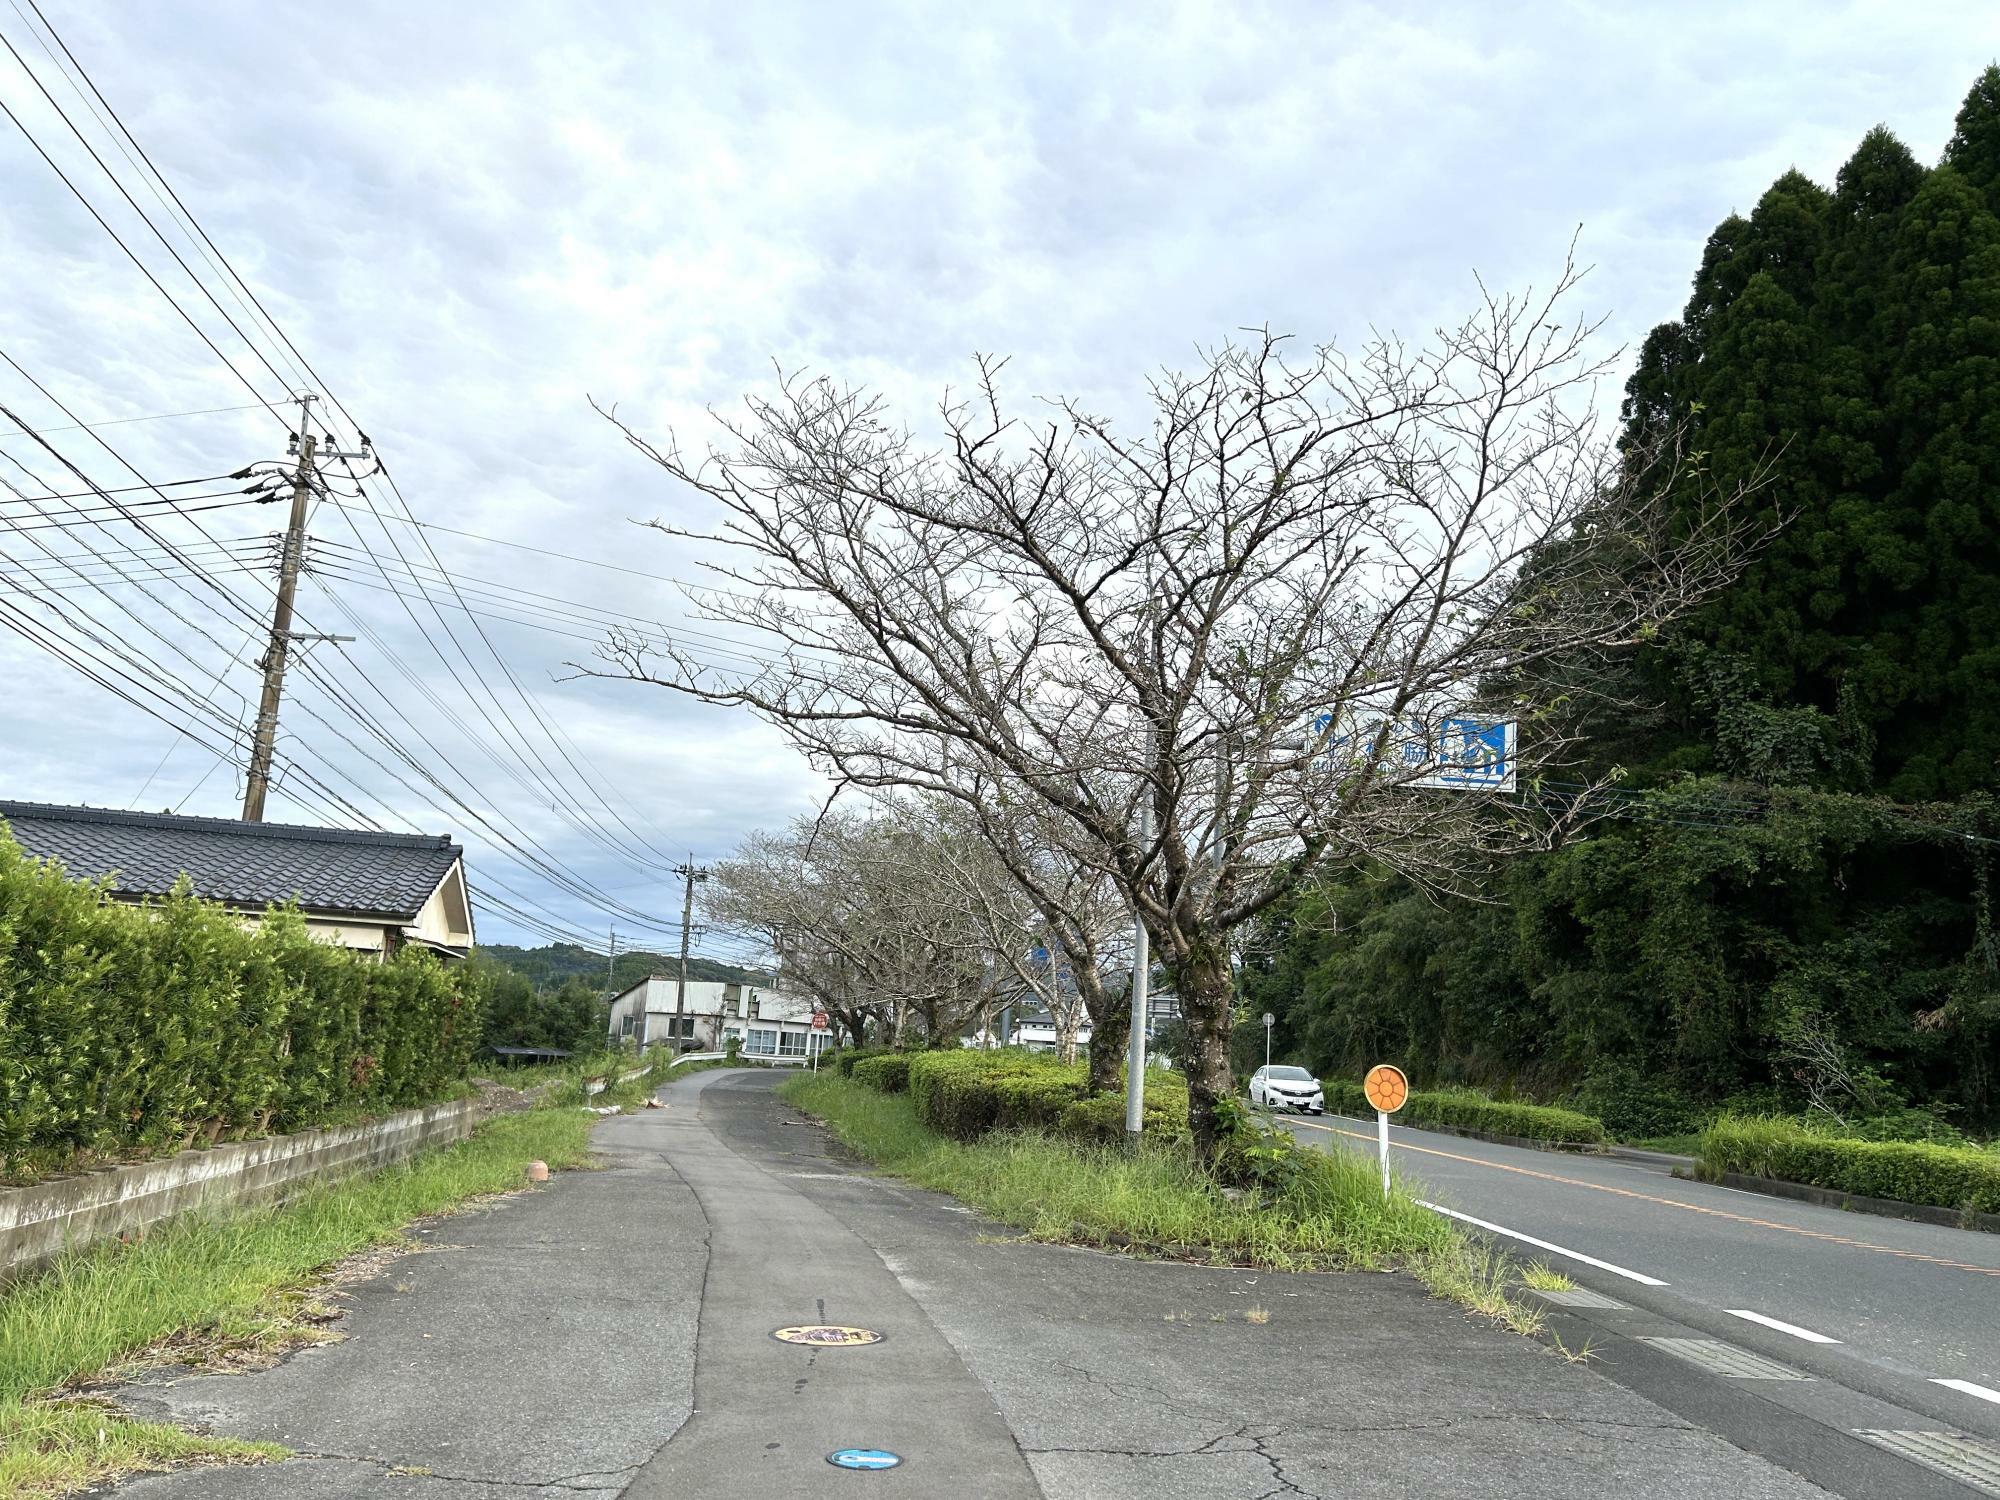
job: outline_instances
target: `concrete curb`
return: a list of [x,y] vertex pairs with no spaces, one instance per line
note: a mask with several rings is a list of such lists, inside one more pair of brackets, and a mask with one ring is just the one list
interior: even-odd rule
[[1697,1175],[1692,1169],[1675,1168],[1674,1177],[1860,1213],[1943,1226],[2000,1234],[2000,1215],[1874,1198],[1812,1185],[1727,1172],[1711,1177]]

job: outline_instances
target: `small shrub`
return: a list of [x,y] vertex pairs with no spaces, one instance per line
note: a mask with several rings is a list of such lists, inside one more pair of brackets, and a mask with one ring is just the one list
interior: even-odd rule
[[855,1082],[884,1093],[901,1093],[908,1090],[911,1060],[908,1055],[892,1053],[861,1059],[849,1072]]
[[852,1077],[855,1067],[861,1062],[869,1058],[886,1055],[890,1049],[879,1047],[859,1047],[843,1050],[838,1054],[835,1064],[841,1077]]
[[1051,1128],[1059,1124],[1063,1109],[1084,1096],[1087,1073],[1083,1063],[1064,1065],[1052,1056],[1011,1049],[990,1052],[963,1050],[921,1053],[912,1059],[908,1085],[920,1121],[932,1129],[960,1140],[971,1140],[995,1128]]
[[1784,1180],[1880,1199],[1982,1213],[2000,1213],[2000,1151],[1909,1142],[1868,1141],[1812,1129],[1791,1120],[1725,1116],[1713,1122],[1702,1134],[1696,1168],[1711,1181],[1726,1172]]

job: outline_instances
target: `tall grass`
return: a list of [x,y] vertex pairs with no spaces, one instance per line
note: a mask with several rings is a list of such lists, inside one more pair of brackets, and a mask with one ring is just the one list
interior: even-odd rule
[[1459,1241],[1454,1228],[1398,1190],[1385,1200],[1374,1164],[1348,1153],[1304,1153],[1296,1180],[1271,1196],[1229,1196],[1197,1167],[1185,1149],[1168,1144],[1143,1146],[1138,1152],[1026,1133],[996,1133],[968,1143],[944,1138],[921,1125],[907,1096],[881,1094],[826,1075],[789,1080],[780,1090],[785,1099],[826,1120],[845,1142],[899,1176],[952,1194],[1043,1240],[1104,1246],[1130,1245],[1225,1263],[1288,1269],[1385,1267],[1443,1253]]
[[281,1344],[289,1339],[286,1293],[307,1285],[318,1270],[358,1251],[398,1241],[411,1220],[523,1184],[525,1163],[538,1157],[555,1169],[584,1160],[592,1118],[575,1109],[548,1108],[494,1118],[463,1142],[428,1152],[371,1176],[314,1187],[281,1206],[175,1219],[130,1246],[100,1246],[71,1255],[0,1293],[0,1500],[60,1493],[122,1470],[160,1466],[195,1455],[243,1459],[276,1454],[274,1447],[203,1437],[167,1425],[132,1421],[98,1406],[53,1398],[81,1382],[104,1376],[166,1338],[192,1335],[192,1346]]

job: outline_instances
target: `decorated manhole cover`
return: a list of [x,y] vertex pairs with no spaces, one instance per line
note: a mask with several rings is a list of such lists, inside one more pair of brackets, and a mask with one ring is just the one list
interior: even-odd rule
[[776,1340],[793,1344],[817,1347],[860,1347],[882,1342],[886,1335],[871,1329],[837,1325],[802,1325],[777,1329],[772,1335]]
[[827,1461],[833,1465],[848,1469],[863,1470],[883,1470],[898,1466],[902,1461],[900,1456],[886,1450],[863,1448],[849,1448],[835,1451],[827,1456]]

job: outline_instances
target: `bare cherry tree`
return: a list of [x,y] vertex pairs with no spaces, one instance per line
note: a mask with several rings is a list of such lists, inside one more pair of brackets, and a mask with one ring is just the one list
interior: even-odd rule
[[[989,1000],[997,978],[987,944],[987,919],[969,898],[959,870],[969,862],[949,849],[942,831],[891,808],[886,812],[837,814],[802,820],[781,834],[753,834],[733,858],[721,862],[703,897],[704,914],[718,925],[758,937],[778,957],[784,982],[823,1004],[857,1043],[874,1020],[893,1046],[921,1038],[933,1044],[953,1044],[973,1015]],[[988,873],[988,884],[1010,895],[998,871]]]
[[1226,1145],[1220,1108],[1231,1093],[1229,935],[1329,861],[1377,859],[1435,886],[1545,837],[1550,806],[1538,797],[1435,789],[1441,721],[1471,709],[1519,721],[1518,786],[1570,754],[1548,682],[1587,683],[1590,664],[1645,637],[1729,578],[1751,539],[1744,511],[1673,454],[1630,467],[1595,437],[1593,330],[1562,311],[1578,277],[1569,269],[1545,296],[1484,296],[1472,318],[1418,348],[1379,338],[1350,355],[1258,335],[1149,383],[1150,421],[1133,432],[1071,401],[1030,422],[1004,414],[999,361],[980,361],[975,388],[942,404],[943,440],[927,444],[893,422],[879,397],[820,378],[780,378],[698,458],[625,428],[626,439],[718,508],[707,538],[725,550],[701,602],[710,617],[763,632],[773,651],[763,668],[731,672],[652,640],[613,636],[594,670],[753,710],[782,728],[821,770],[856,788],[913,788],[973,805],[994,787],[1047,815],[1142,919],[1187,1020],[1192,1131],[1211,1161]]

